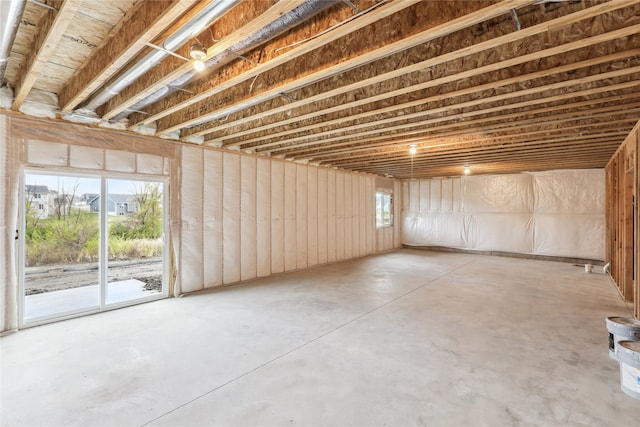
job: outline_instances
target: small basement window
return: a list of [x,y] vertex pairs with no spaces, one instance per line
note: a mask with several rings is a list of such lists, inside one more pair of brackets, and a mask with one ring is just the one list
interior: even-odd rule
[[393,225],[392,204],[392,194],[384,192],[376,192],[376,227],[387,227]]

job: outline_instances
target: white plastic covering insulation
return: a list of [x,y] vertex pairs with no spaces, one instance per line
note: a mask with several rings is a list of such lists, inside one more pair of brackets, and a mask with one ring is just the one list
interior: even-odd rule
[[604,170],[558,170],[545,172],[504,175],[486,175],[449,179],[439,179],[404,182],[402,192],[405,197],[403,201],[403,243],[410,245],[429,246],[443,246],[473,250],[496,251],[604,260],[605,194]]
[[181,280],[181,292],[187,293],[201,289],[204,281],[203,263],[204,259],[203,254],[203,189],[204,157],[202,151],[185,147],[182,152],[182,160],[184,165],[189,165],[182,169],[181,185],[185,188],[189,187],[190,191],[181,193],[181,208],[182,230],[181,234],[183,241],[182,249]]
[[296,269],[297,265],[297,235],[296,212],[296,182],[296,164],[290,163],[285,163],[284,170],[284,263],[285,271],[291,271]]
[[308,177],[307,173],[308,169],[307,165],[297,164],[296,168],[296,234],[297,238],[296,243],[296,261],[297,269],[301,269],[306,268],[308,264],[307,260],[308,256],[308,206],[307,202],[308,194]]
[[22,105],[20,106],[19,111],[30,116],[41,117],[55,119],[57,115],[58,105],[58,98],[56,94],[36,89],[32,89]]
[[336,174],[336,235],[335,243],[336,249],[336,257],[337,261],[345,260],[345,200],[344,196],[345,192],[345,173],[338,171]]
[[257,231],[256,202],[258,197],[257,190],[257,161],[256,157],[250,156],[240,156],[241,164],[241,179],[240,183],[241,189],[240,218],[240,252],[241,280],[244,281],[253,279],[257,277]]
[[256,237],[257,241],[256,245],[257,253],[257,277],[265,277],[271,275],[271,171],[271,160],[264,158],[257,158],[257,180],[256,195],[257,199],[256,210],[256,218],[257,222]]
[[[221,152],[193,146],[182,148],[181,206],[183,229],[181,242],[180,269],[182,292],[192,292],[201,289],[303,268],[372,253],[376,250],[375,239],[375,177],[360,175],[275,159],[225,151]],[[393,245],[393,228],[387,228],[388,240]]]
[[271,272],[275,274],[280,273],[284,271],[284,253],[285,249],[284,238],[284,224],[285,220],[284,209],[284,181],[285,177],[284,170],[285,163],[276,161],[270,161],[271,171],[271,254]]
[[307,216],[308,220],[307,225],[307,265],[310,267],[318,264],[318,169],[314,167],[309,167],[307,170]]
[[67,144],[36,140],[28,140],[26,144],[26,160],[28,164],[35,165],[79,169],[119,172],[154,175],[169,175],[169,159],[156,154],[138,153]]
[[17,299],[17,275],[15,259],[16,253],[16,244],[14,238],[17,227],[18,203],[10,202],[18,200],[17,164],[18,160],[8,142],[7,132],[6,117],[0,115],[0,200],[5,201],[0,206],[0,256],[0,314],[0,331],[12,330],[18,328]]
[[337,261],[336,252],[337,228],[336,205],[337,201],[336,184],[336,170],[328,170],[327,173],[327,262],[331,263]]
[[[241,190],[240,155],[233,153],[224,152],[223,155],[223,193],[222,197],[223,211],[223,283],[229,283],[241,281]],[[183,191],[189,192],[189,189],[183,187]]]
[[0,108],[9,109],[11,108],[13,102],[14,94],[12,89],[6,86],[2,86],[4,87],[0,87]]
[[[204,281],[203,286],[206,288],[218,286],[223,283],[223,212],[222,198],[223,170],[223,153],[218,151],[204,150],[203,191],[203,233],[202,237],[203,243],[203,271]],[[196,148],[195,152],[202,152]]]
[[351,175],[345,173],[343,176],[343,183],[344,187],[343,196],[343,217],[344,239],[343,245],[344,259],[350,259],[353,255],[353,244],[352,219],[353,213],[352,209],[353,193]]
[[[401,223],[399,214],[402,210],[401,200],[408,201],[408,196],[402,197],[402,186],[400,182],[392,179],[377,177],[372,185],[375,185],[375,191],[381,191],[393,194],[392,206],[393,210],[392,215],[393,226],[387,227],[375,228],[375,204],[372,209],[368,214],[375,230],[375,235],[371,236],[371,241],[372,249],[378,252],[390,250],[400,246],[399,232]],[[405,186],[405,191],[408,191],[408,186]],[[422,199],[428,202],[428,198]]]
[[318,200],[317,198],[317,259],[318,264],[324,264],[328,262],[328,171],[326,168],[319,168],[317,171],[318,182],[317,191]]

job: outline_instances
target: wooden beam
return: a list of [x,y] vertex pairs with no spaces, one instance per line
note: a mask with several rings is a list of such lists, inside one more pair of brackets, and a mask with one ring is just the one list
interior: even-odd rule
[[103,45],[97,48],[89,59],[74,74],[59,94],[59,101],[62,111],[69,112],[113,76],[146,47],[146,43],[151,42],[170,25],[201,0],[158,0],[154,1],[143,1]]
[[[349,116],[323,123],[324,126],[355,120],[390,112],[420,106],[470,94],[531,79],[549,75],[552,71],[560,73],[576,69],[602,61],[607,62],[609,58],[619,58],[626,57],[626,54],[617,54],[607,57],[599,57],[579,63],[570,64],[550,70],[545,70],[522,76],[518,76],[503,80],[472,87],[400,104]],[[517,90],[499,95],[471,100],[436,108],[430,109],[427,114],[434,114],[448,112],[453,109],[464,108],[486,104],[518,97],[550,92],[551,91],[590,83],[640,72],[640,66],[613,71],[522,90]],[[423,116],[426,112],[417,112],[388,118],[360,124],[287,139],[283,141],[290,144],[296,142],[298,146],[313,145],[338,140],[346,137],[340,136],[320,140],[319,137],[337,133],[341,133],[394,122]],[[263,142],[249,146],[254,149],[263,149],[283,144],[282,140]],[[361,131],[358,136],[377,134],[379,130]],[[309,138],[313,141],[301,143]],[[640,50],[634,50],[636,56]],[[245,145],[244,141],[241,146]]]
[[[198,111],[197,117],[187,120],[183,120],[177,116],[168,121],[168,125],[160,124],[158,134],[163,135],[185,127],[198,125],[209,121],[249,107],[281,95],[281,94],[301,88],[315,82],[341,73],[348,70],[394,54],[423,43],[436,39],[452,32],[457,31],[509,12],[511,9],[527,5],[535,2],[535,0],[504,0],[496,4],[438,26],[405,38],[401,40],[376,49],[371,50],[361,55],[311,73],[299,78],[270,88],[258,94],[246,96],[242,99],[221,107],[211,104],[195,105],[191,111]],[[188,111],[186,115],[191,115]]]
[[[287,1],[280,1],[248,23],[221,40],[207,48],[207,59],[217,55],[231,47],[258,29],[296,8],[307,0],[289,0]],[[192,67],[191,63],[185,63],[180,66],[174,71],[153,84],[149,84],[149,82],[142,82],[135,88],[140,90],[137,94],[125,100],[114,100],[109,102],[106,107],[103,116],[104,119],[109,119],[126,110],[126,109],[154,93],[163,87],[168,85],[179,77],[191,71]]]
[[[594,113],[618,111],[623,111],[627,108],[634,108],[640,105],[640,103],[622,103],[618,96],[601,99],[578,102],[566,105],[543,108],[535,110],[518,111],[514,113],[483,117],[484,118],[474,121],[477,123],[492,122],[497,120],[502,121],[526,117],[530,118],[537,117],[547,118],[550,116],[541,116],[544,113],[567,110],[574,110],[579,107],[589,107],[588,113]],[[354,149],[347,143],[325,145],[313,148],[296,150],[294,146],[292,150],[284,151],[284,154],[295,156],[299,155],[303,156],[315,153],[314,159],[347,155],[352,159],[355,152],[360,152],[376,150],[391,143],[388,141],[367,144],[367,148]],[[615,102],[612,106],[596,108],[594,106],[604,103],[610,103]],[[555,117],[568,117],[576,112],[573,111],[554,116]],[[634,93],[628,95],[635,100],[640,94]],[[468,125],[472,121],[460,123]],[[317,150],[322,150],[323,154],[318,154]],[[585,112],[585,110],[581,110],[576,113],[580,113]],[[418,138],[411,138],[415,142]],[[428,135],[428,131],[425,131],[425,135]],[[310,152],[314,149],[314,153]]]
[[[563,137],[532,140],[524,140],[520,142],[512,142],[508,144],[498,144],[489,146],[469,147],[465,149],[449,150],[438,152],[430,152],[426,155],[414,156],[414,165],[418,166],[423,164],[428,165],[438,164],[443,162],[464,163],[472,160],[476,161],[487,156],[501,156],[505,158],[511,154],[524,155],[543,151],[547,153],[551,149],[573,147],[585,147],[598,148],[604,146],[608,149],[612,146],[617,147],[621,138],[620,134],[611,136],[606,135],[593,138],[587,137],[580,141]],[[374,167],[385,166],[399,162],[403,164],[411,161],[405,149],[403,153],[399,153],[382,159],[378,158],[364,159],[358,162],[324,162],[320,164],[348,168],[355,168],[367,166]]]
[[183,101],[174,103],[169,107],[151,106],[146,110],[151,114],[130,128],[134,128],[137,124],[147,125],[151,123],[232,87],[256,77],[283,64],[310,52],[393,14],[422,0],[402,0],[387,3],[368,13],[356,18],[345,24],[331,30],[295,48],[288,50],[280,55],[263,63],[257,64],[254,68],[233,77],[224,82],[212,87],[204,86],[199,89],[197,94]]
[[[564,54],[572,50],[599,43],[616,39],[640,32],[640,24],[634,26],[560,46],[529,54],[455,74],[389,92],[380,93],[376,95],[307,114],[300,116],[238,132],[229,131],[229,136],[221,136],[215,139],[222,141],[234,140],[246,135],[272,129],[297,122],[314,118],[319,114],[325,115],[335,112],[354,108],[378,101],[422,90],[492,72],[519,64],[554,55]],[[306,126],[297,126],[292,129],[269,133],[269,138],[281,137],[306,130],[326,126],[328,122],[320,122]],[[621,59],[630,56],[638,55],[640,48],[611,56],[611,60]],[[310,101],[315,103],[321,97],[311,97],[307,99],[289,104],[285,107],[293,109]],[[359,84],[353,84],[346,87],[328,92],[322,95],[334,96],[340,94],[342,89],[349,92]],[[246,138],[242,140],[242,144],[248,144],[265,139],[259,136],[252,138]],[[551,72],[563,72],[557,68],[538,72],[543,76]],[[281,107],[270,111],[269,114],[284,111]],[[264,115],[258,114],[250,117],[250,120],[258,119]],[[569,69],[575,69],[574,64],[568,64]],[[537,78],[531,73],[531,77],[523,76],[521,78]],[[435,62],[434,58],[423,62]],[[227,123],[227,129],[234,123]],[[583,62],[584,66],[588,66],[589,62]],[[229,141],[228,144],[234,145],[234,141]],[[593,62],[601,62],[600,58]],[[207,129],[207,133],[215,129]]]
[[[419,129],[416,131],[425,133],[425,138],[431,137],[435,138],[450,137],[459,137],[467,135],[472,135],[502,132],[507,132],[524,128],[531,128],[537,125],[543,125],[547,126],[573,122],[583,123],[589,119],[611,120],[614,116],[624,115],[627,120],[635,120],[634,114],[640,113],[639,107],[640,103],[625,104],[626,109],[616,106],[597,108],[580,112],[569,112],[552,117],[548,116],[538,117],[507,122],[506,120],[500,117],[483,119],[467,122],[454,121],[443,125]],[[304,151],[294,146],[293,150],[288,147],[276,148],[271,151],[271,155],[284,154],[291,156],[304,155]],[[408,135],[407,133],[386,133],[387,138],[395,138]],[[332,146],[320,146],[319,149],[326,151],[332,151]],[[380,130],[376,135],[385,136],[381,132],[388,132],[389,128]],[[412,126],[399,126],[396,130],[404,130]],[[361,138],[363,136],[358,134],[353,136]],[[515,113],[511,118],[519,116]],[[409,132],[409,136],[416,132]]]
[[[440,159],[466,159],[470,154],[481,155],[494,152],[505,152],[510,150],[518,152],[527,152],[532,148],[553,146],[557,144],[570,145],[579,145],[593,140],[598,143],[610,141],[619,145],[624,136],[616,129],[609,127],[591,135],[586,135],[579,138],[569,136],[565,133],[559,132],[548,132],[530,137],[523,135],[518,136],[517,139],[509,139],[486,144],[476,144],[472,142],[453,148],[432,151],[423,149],[413,158],[416,163],[423,161],[434,161]],[[399,159],[408,161],[407,149],[384,156],[380,155],[351,160],[347,158],[319,162],[321,164],[349,168],[365,165],[384,165],[391,161]]]
[[65,0],[61,3],[55,3],[59,7],[58,11],[48,9],[38,24],[39,30],[31,49],[31,54],[27,57],[18,74],[20,76],[15,88],[15,98],[11,109],[15,111],[19,110],[31,90],[35,84],[42,70],[53,53],[56,46],[66,31],[74,16],[78,10],[83,0]]
[[[464,79],[516,65],[554,55],[565,54],[570,51],[617,39],[640,33],[640,24],[589,37],[573,42],[525,55],[521,55],[513,58],[427,82],[361,99],[352,102],[259,126],[255,126],[243,131],[229,130],[234,127],[261,119],[280,113],[359,89],[404,75],[468,56],[489,49],[495,49],[499,46],[548,31],[549,26],[566,22],[570,16],[575,21],[592,17],[603,12],[590,8],[532,27],[432,58],[383,74],[298,100],[279,107],[211,127],[205,130],[191,133],[193,135],[205,135],[218,132],[225,132],[228,136],[218,135],[217,139],[221,141],[263,131],[313,118],[320,114],[324,115],[404,94],[408,91],[420,90],[457,80]],[[277,133],[283,136],[287,133]]]

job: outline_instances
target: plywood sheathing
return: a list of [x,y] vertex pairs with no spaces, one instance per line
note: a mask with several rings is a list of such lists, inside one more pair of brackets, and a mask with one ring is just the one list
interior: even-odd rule
[[[365,65],[309,86],[290,94],[297,102],[285,102],[283,106],[273,108],[273,101],[253,108],[240,119],[234,120],[237,115],[231,116],[223,124],[215,123],[206,130],[209,139],[230,139],[223,136],[230,135],[234,138],[244,137],[242,142],[248,144],[252,139],[243,136],[265,129],[275,128],[268,123],[275,123],[279,126],[296,123],[292,128],[299,128],[317,121],[327,122],[324,117],[335,111],[346,110],[347,107],[364,109],[374,101],[383,100],[390,104],[397,103],[396,95],[418,89],[417,84],[434,78],[433,66],[440,64],[446,75],[451,75],[450,80],[455,80],[457,74],[451,70],[460,70],[460,66],[447,62],[452,59],[468,57],[484,43],[492,56],[495,49],[502,41],[492,39],[498,35],[511,34],[510,38],[524,38],[526,34],[536,34],[531,28],[514,34],[512,24],[502,22],[504,28],[492,29],[492,33],[478,31],[477,27],[468,28],[430,42],[418,45],[393,55]],[[540,26],[538,31],[546,31],[547,26]],[[470,40],[475,41],[474,48],[470,48]],[[256,133],[257,138],[266,133]],[[276,115],[285,111],[287,115]],[[272,136],[273,129],[267,133]],[[269,119],[263,117],[275,115]],[[466,77],[461,75],[458,79]]]
[[[288,155],[288,149],[297,153],[295,157],[316,160],[313,156],[305,157],[305,153],[301,149],[300,144],[309,143],[318,152],[330,152],[335,146],[336,140],[323,140],[321,132],[337,134],[343,134],[342,128],[326,126],[327,118],[337,117],[341,126],[345,123],[361,129],[370,129],[369,133],[377,138],[384,133],[396,139],[403,137],[397,130],[386,131],[387,126],[382,123],[378,124],[380,120],[386,120],[396,126],[404,126],[410,129],[412,122],[417,129],[426,125],[415,119],[422,118],[432,119],[434,111],[433,105],[428,105],[424,107],[420,104],[424,99],[425,94],[431,93],[446,99],[439,108],[443,110],[436,113],[446,120],[448,111],[458,107],[460,114],[475,114],[484,117],[492,117],[487,114],[482,114],[482,108],[474,108],[473,102],[478,106],[492,110],[508,109],[512,102],[524,104],[522,108],[526,111],[529,105],[521,99],[527,96],[531,106],[540,105],[545,108],[545,99],[543,95],[552,95],[546,100],[547,104],[552,106],[556,98],[564,96],[568,90],[576,91],[575,87],[563,82],[581,75],[585,76],[608,69],[616,70],[618,68],[624,69],[638,55],[634,48],[638,47],[638,37],[627,36],[637,30],[628,24],[637,25],[637,9],[632,6],[608,15],[601,15],[571,24],[569,20],[562,26],[554,27],[553,37],[546,33],[528,38],[506,45],[503,50],[493,49],[488,53],[474,57],[467,56],[456,60],[433,66],[428,73],[422,72],[416,72],[398,79],[383,82],[375,86],[359,89],[350,93],[344,94],[306,106],[307,112],[303,108],[287,110],[285,114],[275,115],[269,119],[276,125],[269,127],[268,121],[253,120],[253,115],[279,108],[284,109],[292,100],[281,98],[269,101],[263,105],[257,106],[225,117],[221,123],[215,126],[221,130],[224,126],[224,131],[213,132],[209,140],[217,142],[222,140],[230,145],[237,143],[243,148],[256,148],[260,151],[260,144],[264,144],[274,143],[273,145],[264,147],[264,151],[268,151],[272,154],[281,153]],[[460,70],[470,73],[480,64],[496,62],[507,59],[516,58],[523,53],[529,52],[534,55],[539,52],[564,44],[573,42],[580,43],[578,39],[587,35],[601,35],[608,38],[609,29],[615,30],[621,28],[626,35],[619,37],[620,41],[607,45],[592,44],[588,40],[584,48],[572,50],[573,56],[568,55],[560,49],[562,53],[548,58],[542,58],[494,73],[492,79],[484,75],[455,80],[455,75],[451,70]],[[369,69],[384,69],[385,62],[374,66],[366,67],[342,74],[337,78],[324,80],[317,84],[300,89],[300,93],[292,92],[287,93],[293,98],[301,94],[299,98],[303,100],[314,96],[314,88],[319,94],[332,89],[326,85],[334,84],[333,88],[339,89],[346,82],[358,82],[358,76],[366,77]],[[412,83],[419,82],[428,83],[430,78],[449,78],[450,82],[441,87],[408,95],[400,95],[391,99],[383,99],[377,103],[367,103],[367,95],[378,93],[384,94],[393,90],[402,90]],[[527,84],[531,86],[530,92],[510,95],[513,90],[528,87],[526,82],[516,82],[502,88],[493,88],[477,91],[472,91],[479,83],[487,86],[494,85],[495,80],[503,76],[516,76],[511,78],[515,81],[523,72],[539,70],[537,75],[540,81],[533,80]],[[308,127],[314,130],[299,135],[294,131],[294,127],[304,126],[306,122],[300,121],[291,126],[287,125],[278,128],[279,121],[294,119],[305,114],[318,116],[320,119],[309,119]],[[533,8],[542,9],[546,12],[547,19],[552,19],[557,16],[566,16],[561,13],[562,7],[573,7],[576,12],[586,9],[584,4],[564,5],[536,6]],[[585,90],[579,92],[583,98],[576,96],[576,100],[589,99],[590,91],[597,91],[603,83],[594,78],[594,80],[577,80]],[[360,103],[356,111],[343,109],[342,113],[336,115],[326,114],[324,107],[329,108],[333,105],[341,105],[350,99]],[[459,46],[461,42],[469,39],[469,30],[448,36],[446,43],[442,42],[439,46]],[[626,84],[635,81],[636,74],[631,74],[628,78],[622,70],[620,74],[605,74],[605,83],[609,84],[613,78]],[[462,98],[456,99],[459,104],[454,104],[447,95],[451,90],[464,91],[465,86],[468,90],[467,99]],[[356,146],[365,143],[367,134],[358,131],[352,138],[352,144]],[[276,135],[278,131],[289,132],[282,140],[285,145],[281,145],[277,139],[270,140],[265,137]],[[504,25],[504,35],[514,30],[508,28],[508,23],[503,21],[490,28],[501,28],[500,24]],[[256,124],[262,125],[266,129],[261,133],[251,134],[251,126],[255,128]],[[243,129],[242,125],[233,127],[235,117],[237,121],[244,120],[244,116],[250,118]],[[566,61],[566,72],[561,69],[554,76],[553,69]],[[502,96],[502,99],[494,99],[494,105],[486,101],[492,93],[497,93],[496,97]],[[354,115],[371,113],[368,119],[353,120]],[[572,62],[578,61],[585,57],[581,71],[578,66],[573,66]],[[184,133],[208,133],[197,127]],[[402,100],[408,100],[415,103],[414,107],[403,105]],[[541,85],[543,79],[559,86],[551,86]],[[523,14],[522,21],[526,23],[527,16],[533,16],[534,12]],[[413,56],[404,54],[398,56],[398,60],[410,57],[413,62]],[[394,68],[393,61],[389,60],[386,66],[390,69]],[[398,161],[407,165],[406,154]],[[413,51],[417,56],[421,48],[424,52],[426,47],[420,47]],[[444,122],[460,120],[455,115]],[[347,132],[344,139],[345,144],[349,143],[349,135]],[[600,69],[595,68],[599,62],[606,62]],[[237,133],[247,132],[250,138],[240,134],[234,139]],[[220,136],[227,133],[230,137],[225,141]],[[248,140],[261,141],[259,144],[247,142]],[[497,33],[493,33],[486,37],[490,40]],[[401,120],[395,119],[395,114],[400,114]],[[494,115],[494,120],[500,120],[500,115]],[[415,118],[405,119],[412,114],[416,114]],[[617,56],[606,57],[609,52]],[[440,54],[447,53],[440,47]],[[376,111],[388,107],[387,111]],[[609,113],[603,110],[603,117]],[[372,171],[380,174],[380,169]],[[396,103],[400,104],[398,108],[394,108]],[[614,34],[609,38],[617,38]],[[423,133],[422,137],[430,136]],[[549,90],[555,87],[555,92]],[[590,61],[591,57],[597,58]],[[450,51],[456,50],[450,47]],[[604,56],[604,59],[596,59]],[[339,80],[341,84],[335,84]],[[535,87],[539,88],[536,93]],[[608,64],[607,59],[611,60]]]
[[[39,30],[32,43],[17,75],[15,90],[15,97],[11,108],[16,111],[20,108],[41,74],[47,75],[47,70],[48,61],[55,60],[55,51],[51,47],[58,45],[81,4],[82,0],[67,0],[55,3],[59,10],[48,9],[38,23]],[[53,87],[58,76],[52,71],[50,80]]]
[[146,43],[151,42],[175,20],[196,4],[198,0],[181,0],[179,1],[150,1],[140,2],[135,9],[130,12],[127,19],[123,19],[104,41],[96,48],[97,44],[83,39],[79,42],[91,43],[94,49],[91,53],[91,59],[86,62],[86,56],[75,66],[76,70],[73,75],[66,83],[59,93],[60,104],[62,111],[69,112],[115,74],[146,47]]
[[[351,8],[332,9],[315,17],[293,30],[253,51],[246,54],[248,61],[237,61],[219,70],[207,80],[188,85],[187,90],[193,94],[182,92],[172,101],[163,100],[147,108],[148,116],[132,114],[132,122],[136,123],[136,119],[140,119],[142,124],[147,124],[215,95],[236,84],[258,78],[265,72],[327,44],[339,39],[344,35],[391,15],[396,12],[410,6],[420,0],[405,0],[401,2],[380,3],[376,4],[371,0],[359,2],[360,8],[370,11],[362,15],[355,15]],[[345,25],[337,26],[337,22],[345,22]]]
[[[239,31],[247,21],[257,20],[254,24],[256,30],[261,25],[265,25],[265,13],[273,19],[300,4],[300,0],[278,4],[275,0],[266,1],[258,0],[242,2],[228,13],[215,22],[211,27],[197,36],[197,41],[207,48],[208,57],[211,57],[218,44],[224,44],[222,51],[247,35],[247,31]],[[122,91],[103,106],[98,109],[99,114],[105,118],[110,119],[132,105],[168,85],[183,74],[192,70],[192,65],[172,56],[168,57],[148,72],[143,79],[139,80]],[[175,52],[188,58],[191,43],[187,43]],[[175,26],[166,33],[171,34],[175,31]],[[202,79],[207,77],[206,72],[198,77]]]
[[481,22],[499,13],[509,11],[508,7],[527,3],[527,1],[500,2],[491,6],[481,2],[420,2],[391,16],[383,21],[378,21],[364,28],[348,34],[330,45],[322,47],[260,75],[252,88],[249,81],[222,92],[218,96],[200,102],[178,113],[159,120],[158,125],[160,132],[169,132],[178,128],[189,127],[202,124],[213,119],[233,120],[230,115],[239,110],[247,110],[244,114],[251,114],[254,110],[250,107],[268,101],[271,106],[284,106],[292,99],[303,99],[305,87],[339,75],[351,69],[365,65],[420,44],[436,36],[433,29],[439,25],[447,28],[452,27],[470,25],[474,22]]
[[[237,140],[233,139],[230,140],[230,144],[234,143],[232,142],[240,142],[241,139],[244,145],[246,143],[249,148],[252,145],[248,143],[254,140],[260,139],[260,135],[256,137],[251,139],[250,140],[237,138]],[[628,54],[623,53],[619,54],[619,58],[622,59],[626,59],[627,55],[632,55],[637,54],[637,51],[634,51],[630,52],[626,53]],[[550,73],[541,72],[537,75],[541,76],[545,76]],[[561,80],[567,76],[560,76],[556,79]],[[293,142],[290,137],[285,141],[289,142]],[[314,138],[319,136],[321,135],[316,134],[312,134]],[[233,134],[234,130],[230,129],[228,132],[232,134]],[[471,86],[470,92],[471,91],[475,88],[471,85],[468,86]],[[445,93],[446,94],[447,93],[446,89],[441,91]],[[339,101],[335,101],[334,104],[339,104]],[[263,142],[263,145],[268,144],[268,142]],[[260,148],[260,145],[256,145],[258,146],[253,148]],[[271,131],[270,135],[272,136],[273,135],[273,131]],[[348,114],[347,116],[350,120],[351,117]],[[367,126],[365,121],[365,125],[360,127],[364,127]],[[300,146],[296,143],[296,147]],[[446,95],[442,96],[446,98]],[[405,118],[405,115],[401,116]],[[321,116],[324,118],[327,116]],[[342,121],[345,122],[344,118]],[[458,85],[460,84],[458,81]],[[489,83],[490,87],[491,83]],[[634,30],[631,31],[635,31],[635,28]],[[419,96],[418,99],[420,99]],[[498,74],[500,73],[495,73]],[[517,76],[516,79],[517,81]],[[276,145],[278,144],[273,144]]]

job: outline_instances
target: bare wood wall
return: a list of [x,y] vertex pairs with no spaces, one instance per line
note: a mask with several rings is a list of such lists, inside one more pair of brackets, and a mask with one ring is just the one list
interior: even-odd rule
[[640,265],[639,224],[638,205],[640,182],[638,155],[640,139],[640,123],[639,121],[606,166],[606,259],[610,264],[610,275],[626,302],[634,302],[634,316],[640,320],[640,281],[638,277],[637,270]]

